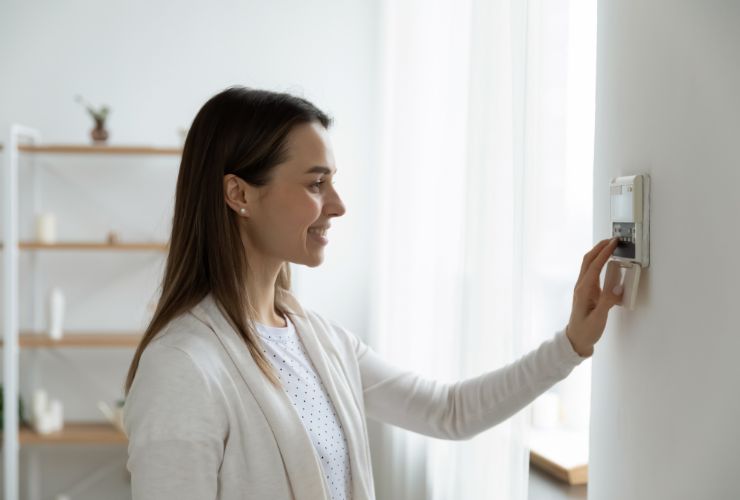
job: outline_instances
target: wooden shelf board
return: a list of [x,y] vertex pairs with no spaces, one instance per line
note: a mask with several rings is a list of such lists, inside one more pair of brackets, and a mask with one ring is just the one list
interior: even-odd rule
[[34,444],[122,444],[128,442],[126,435],[111,424],[106,422],[94,422],[88,423],[76,422],[65,422],[64,427],[61,431],[48,434],[38,434],[29,426],[22,426],[19,430],[19,443],[23,445]]
[[[24,241],[19,243],[19,248],[23,250],[106,250],[127,251],[131,250],[160,251],[166,251],[169,245],[167,243],[153,242],[138,242],[118,243],[96,242],[68,242],[46,243],[31,241]],[[3,248],[3,243],[0,243],[0,249]]]
[[[22,348],[74,348],[78,347],[95,348],[137,347],[143,337],[140,333],[124,332],[98,333],[66,332],[65,331],[62,338],[58,340],[53,339],[43,332],[21,332],[19,336],[19,346]],[[0,339],[0,347],[4,344]]]
[[49,154],[107,154],[130,155],[165,155],[178,156],[182,154],[182,149],[178,147],[163,147],[127,145],[93,145],[55,144],[39,145],[23,144],[18,146],[19,151],[28,153]]
[[535,452],[530,450],[530,463],[534,466],[546,473],[561,481],[571,485],[580,485],[587,484],[588,476],[588,465],[586,464],[579,466],[568,468],[561,465]]
[[588,476],[588,432],[562,429],[545,430],[539,429],[530,429],[530,463],[539,469],[557,479],[571,485],[580,485],[587,484]]

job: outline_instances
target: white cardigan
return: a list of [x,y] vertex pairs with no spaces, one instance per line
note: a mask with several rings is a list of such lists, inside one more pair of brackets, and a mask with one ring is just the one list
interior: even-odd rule
[[[145,349],[124,406],[124,426],[129,439],[127,467],[131,474],[133,500],[329,500],[328,490],[313,445],[297,413],[284,391],[271,385],[254,362],[246,346],[209,294],[194,308],[169,323]],[[304,309],[292,293],[282,292],[292,312],[291,318],[337,411],[349,446],[353,500],[375,499],[366,421],[368,417],[437,438],[466,440],[510,417],[571,372],[584,359],[574,351],[563,330],[514,363],[479,376],[451,384],[431,380],[389,364],[351,332],[311,310]]]

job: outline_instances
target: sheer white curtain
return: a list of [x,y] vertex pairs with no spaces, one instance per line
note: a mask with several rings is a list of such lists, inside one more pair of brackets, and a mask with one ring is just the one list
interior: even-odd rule
[[[381,9],[382,149],[378,173],[378,225],[375,232],[377,247],[370,342],[387,360],[432,378],[451,382],[490,371],[514,361],[567,323],[573,288],[583,254],[591,247],[591,167],[593,124],[593,39],[595,28],[595,2],[582,0],[461,0],[405,1],[383,0]],[[523,499],[527,498],[529,407],[507,421],[467,441],[446,441],[383,425],[384,438],[375,461],[378,499]],[[573,409],[588,410],[588,388],[578,386]]]

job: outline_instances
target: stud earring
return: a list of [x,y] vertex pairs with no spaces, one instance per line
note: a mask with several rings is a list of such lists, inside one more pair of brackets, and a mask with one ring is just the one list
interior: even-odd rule
[[245,208],[240,208],[240,212],[241,214],[245,214],[246,212]]

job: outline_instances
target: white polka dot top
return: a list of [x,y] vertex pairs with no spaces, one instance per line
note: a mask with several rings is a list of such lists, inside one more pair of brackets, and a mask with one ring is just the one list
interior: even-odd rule
[[277,327],[256,323],[257,331],[263,341],[263,350],[275,368],[286,390],[288,395],[311,439],[322,467],[332,500],[351,500],[351,473],[348,448],[343,429],[332,403],[290,319],[286,317],[287,327]]

